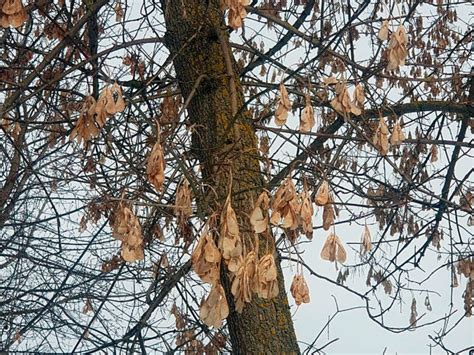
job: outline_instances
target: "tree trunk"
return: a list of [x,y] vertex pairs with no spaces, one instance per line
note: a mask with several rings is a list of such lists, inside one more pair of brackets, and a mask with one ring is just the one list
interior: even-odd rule
[[[208,199],[199,201],[199,205],[205,206],[204,211],[208,215],[222,206],[229,191],[230,173],[232,174],[232,205],[238,217],[242,237],[248,246],[254,237],[248,218],[259,193],[263,190],[263,183],[257,147],[257,139],[248,111],[242,109],[244,98],[234,59],[230,50],[228,33],[219,0],[162,0],[167,30],[165,37],[165,43],[173,56],[176,75],[184,98],[193,97],[187,109],[193,128],[193,152],[200,161],[202,176],[206,185],[213,187],[206,193]],[[252,303],[246,304],[242,313],[237,313],[234,309],[233,297],[230,292],[229,281],[225,275],[222,280],[230,307],[228,322],[230,336],[234,353],[249,354],[259,353],[288,354],[299,352],[283,281],[281,269],[277,260],[280,291],[279,296],[270,301],[261,299],[254,295]],[[264,240],[260,240],[261,249],[269,243]]]

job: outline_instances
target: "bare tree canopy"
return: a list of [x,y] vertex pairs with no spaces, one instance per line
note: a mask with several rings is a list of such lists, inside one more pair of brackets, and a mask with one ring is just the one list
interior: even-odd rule
[[[319,0],[86,0],[80,1],[0,0],[0,351],[174,353],[328,353],[343,334],[333,334],[329,341],[321,336],[337,314],[361,310],[389,335],[428,327],[430,335],[424,343],[450,354],[474,349],[452,341],[455,330],[469,323],[474,301],[474,180],[473,176],[474,78],[472,11],[468,1],[432,0],[329,1]],[[335,296],[336,311],[322,329],[311,324],[312,341],[298,339],[293,318],[296,310],[303,312],[331,294],[310,287],[316,278],[357,299],[357,307],[343,308]],[[441,297],[445,307],[432,312],[431,297]],[[321,272],[321,264],[332,264],[331,273]],[[393,320],[402,308],[404,324]]]

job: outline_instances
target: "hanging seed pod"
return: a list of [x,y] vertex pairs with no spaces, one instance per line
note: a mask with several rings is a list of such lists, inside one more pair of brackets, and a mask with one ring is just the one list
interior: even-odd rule
[[95,99],[91,96],[87,96],[85,100],[81,109],[80,115],[75,127],[71,132],[69,138],[71,140],[76,139],[78,144],[84,143],[84,146],[92,139],[98,136],[100,131],[98,127],[96,126],[94,118],[94,114],[96,103]]
[[219,242],[219,248],[230,272],[236,273],[242,264],[242,245],[240,233],[236,215],[231,205],[230,194],[229,194],[223,207],[220,222],[221,224]]
[[313,107],[311,105],[311,101],[310,97],[307,93],[305,96],[305,100],[306,102],[305,107],[302,111],[300,119],[300,126],[299,128],[300,132],[310,132],[312,128],[313,128],[315,124],[314,111]]
[[341,263],[345,262],[347,258],[347,254],[340,238],[333,233],[330,233],[322,249],[321,253],[321,257],[323,260],[327,260],[332,262],[337,261]]
[[298,273],[294,276],[290,289],[290,291],[295,301],[296,305],[298,305],[298,306],[302,303],[309,303],[310,301],[309,289],[303,275],[299,273]]
[[219,284],[213,285],[209,295],[202,303],[200,309],[200,317],[206,325],[210,327],[219,328],[222,326],[222,321],[229,315],[229,310],[223,287]]
[[[154,186],[157,191],[161,191],[162,189],[165,178],[165,162],[163,150],[161,145],[159,139],[158,139],[154,146],[148,159],[147,166],[147,177],[149,182]],[[158,136],[160,134],[158,129]]]
[[144,245],[141,226],[139,220],[129,208],[120,203],[117,209],[111,218],[110,222],[112,226],[112,236],[116,239],[122,241],[121,248],[121,255],[124,260],[128,262],[138,261],[144,259]]
[[398,123],[398,120],[394,126],[393,131],[390,137],[390,144],[393,146],[397,146],[405,140],[405,137],[399,122]]
[[430,151],[431,153],[431,163],[437,162],[438,160],[438,149],[436,145],[437,144],[433,144]]
[[250,0],[224,0],[223,3],[228,9],[228,22],[229,26],[236,30],[242,26],[244,18],[248,15],[244,7],[250,5]]
[[365,225],[364,230],[364,232],[362,236],[361,249],[361,254],[364,255],[372,249],[372,245],[370,231],[367,226],[368,225]]
[[361,109],[355,105],[351,100],[347,88],[346,82],[343,80],[336,84],[335,91],[336,94],[334,99],[331,102],[331,107],[340,114],[346,117],[351,113],[355,115],[361,115]]
[[417,312],[416,301],[414,297],[412,300],[410,318],[410,326],[412,327],[416,327],[417,323],[417,316],[418,316]]
[[399,26],[397,30],[391,35],[390,40],[388,47],[388,55],[389,61],[387,67],[388,70],[397,70],[400,66],[405,65],[405,61],[408,54],[407,49],[408,40],[404,26]]
[[275,124],[278,126],[282,126],[286,123],[288,115],[288,113],[291,109],[291,102],[287,91],[286,88],[282,82],[279,86],[279,99],[277,108],[275,112]]
[[361,112],[363,110],[364,106],[365,98],[365,94],[363,86],[360,84],[358,84],[355,88],[354,90],[353,99],[352,101],[354,106],[358,108]]
[[178,220],[178,224],[182,225],[189,218],[192,213],[192,198],[191,191],[189,187],[189,182],[184,176],[177,189],[174,209],[174,213]]
[[269,199],[267,192],[263,191],[259,196],[250,217],[250,222],[254,229],[255,233],[262,233],[266,231],[268,227]]
[[254,291],[260,298],[267,299],[271,299],[277,296],[279,292],[278,282],[277,275],[277,270],[274,258],[272,254],[267,254],[260,259],[257,265],[256,272],[256,277]]
[[4,2],[0,2],[3,5],[0,11],[0,27],[7,28],[10,26],[16,28],[21,27],[28,18],[27,13],[21,0],[5,0]]
[[388,40],[389,29],[389,25],[388,20],[384,20],[380,29],[378,33],[378,37],[381,41],[385,41]]
[[236,311],[241,313],[245,304],[251,302],[252,298],[252,290],[255,288],[253,283],[255,282],[256,268],[257,258],[255,252],[251,250],[246,256],[243,262],[237,272],[232,282],[231,291],[234,297]]
[[209,283],[214,285],[218,283],[220,278],[220,270],[221,254],[214,241],[213,235],[209,230],[207,225],[206,225],[194,250],[191,258],[193,269],[203,282]]
[[297,200],[297,196],[294,184],[290,177],[286,177],[288,178],[281,184],[276,193],[272,203],[272,214],[270,222],[275,225],[279,225],[283,228],[287,228],[294,231],[298,226],[298,220],[299,204]]
[[314,211],[310,195],[307,189],[306,183],[304,187],[300,197],[301,201],[301,206],[300,210],[299,215],[300,224],[302,228],[304,233],[306,234],[307,238],[311,240],[313,235],[313,226],[312,222]]
[[335,217],[335,213],[333,204],[334,202],[333,197],[331,193],[329,193],[328,201],[326,205],[324,205],[323,210],[323,229],[325,230],[329,230],[332,225],[333,225]]
[[329,185],[328,183],[325,179],[321,184],[317,191],[315,198],[315,203],[320,206],[323,206],[327,204],[329,199]]
[[373,143],[374,145],[379,151],[382,155],[386,155],[388,153],[389,149],[389,141],[388,137],[390,132],[383,117],[380,117],[379,122],[379,124],[375,134],[373,138]]

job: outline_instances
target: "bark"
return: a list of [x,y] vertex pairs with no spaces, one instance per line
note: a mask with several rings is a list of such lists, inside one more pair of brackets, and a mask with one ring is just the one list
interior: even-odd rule
[[[230,183],[230,174],[232,174],[232,204],[238,217],[243,239],[248,242],[254,238],[248,219],[253,203],[264,186],[260,167],[257,146],[257,138],[247,110],[241,110],[244,100],[242,88],[237,73],[235,61],[230,50],[228,30],[225,25],[222,9],[218,0],[192,0],[180,1],[162,0],[167,30],[164,41],[174,58],[174,65],[181,92],[185,98],[192,96],[188,109],[189,116],[194,128],[193,139],[193,151],[199,160],[204,183],[212,187],[198,203],[207,215],[215,211],[219,211],[229,191]],[[252,303],[246,305],[242,314],[234,312],[233,297],[229,291],[229,281],[224,271],[222,279],[231,311],[227,321],[234,353],[247,354],[276,353],[299,353],[298,347],[284,286],[281,268],[279,268],[280,293],[278,297],[270,301],[259,299],[255,294]],[[267,246],[268,242],[261,240],[260,247]],[[232,112],[237,112],[235,119]]]

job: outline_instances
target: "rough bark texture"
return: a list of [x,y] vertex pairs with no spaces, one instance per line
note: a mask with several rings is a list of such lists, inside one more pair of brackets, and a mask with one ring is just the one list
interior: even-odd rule
[[[215,192],[208,190],[207,199],[198,203],[209,213],[219,209],[228,193],[231,171],[233,176],[232,191],[232,204],[238,216],[243,238],[248,242],[254,238],[249,224],[248,217],[255,201],[263,186],[257,148],[257,136],[244,109],[233,119],[232,111],[239,110],[243,104],[243,94],[236,70],[235,62],[229,47],[229,37],[223,19],[223,13],[218,0],[193,0],[179,1],[163,0],[167,30],[165,42],[174,57],[174,64],[180,88],[184,97],[192,96],[188,110],[194,128],[193,141],[193,150],[200,162],[204,180]],[[233,298],[229,291],[229,281],[224,274],[223,281],[231,311],[227,321],[234,353],[247,354],[290,354],[299,352],[283,281],[283,276],[279,267],[280,293],[278,297],[270,301],[260,299],[256,296],[251,304],[246,305],[242,314],[235,313],[233,302]],[[260,246],[269,245],[266,241],[261,240]]]

